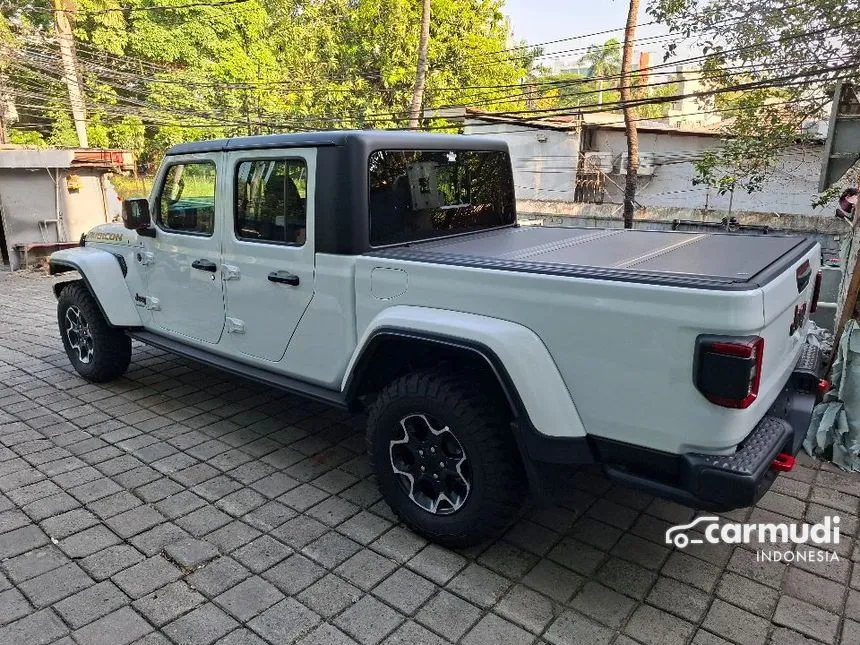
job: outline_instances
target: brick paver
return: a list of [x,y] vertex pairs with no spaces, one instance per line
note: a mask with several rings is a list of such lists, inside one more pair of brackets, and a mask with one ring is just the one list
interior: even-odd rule
[[786,564],[756,561],[755,546],[693,545],[682,551],[664,545],[665,530],[694,516],[690,509],[612,484],[594,470],[580,471],[554,506],[524,509],[522,518],[497,541],[457,552],[430,544],[402,527],[380,498],[363,453],[363,419],[230,376],[137,344],[129,374],[112,384],[85,383],[71,369],[59,341],[51,279],[35,273],[0,274],[0,644],[266,645],[489,644],[702,644],[857,643],[860,639],[860,547],[857,543],[860,477],[805,457],[753,508],[725,514],[731,521],[819,521],[824,515],[841,515],[840,562]]

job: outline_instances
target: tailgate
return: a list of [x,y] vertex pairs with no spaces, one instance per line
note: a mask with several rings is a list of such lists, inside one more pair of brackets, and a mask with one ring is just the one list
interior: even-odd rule
[[810,308],[817,275],[820,269],[820,247],[816,244],[810,251],[794,262],[780,274],[762,287],[764,320],[765,326],[761,334],[765,341],[764,360],[762,368],[762,392],[781,390],[793,369],[805,340],[807,325],[810,318]]

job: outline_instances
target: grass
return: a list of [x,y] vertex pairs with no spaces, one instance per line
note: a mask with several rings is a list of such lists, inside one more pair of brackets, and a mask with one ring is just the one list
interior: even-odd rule
[[154,178],[150,176],[138,176],[137,178],[116,174],[109,178],[117,193],[123,200],[127,199],[143,197],[148,197],[153,184]]

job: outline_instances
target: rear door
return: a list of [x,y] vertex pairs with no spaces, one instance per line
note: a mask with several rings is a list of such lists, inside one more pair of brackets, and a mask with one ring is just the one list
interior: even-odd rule
[[136,258],[145,268],[148,292],[145,307],[152,310],[152,322],[158,330],[172,332],[206,343],[218,343],[223,330],[225,314],[220,267],[224,201],[220,196],[216,200],[216,179],[221,161],[221,153],[169,157],[160,173],[152,205],[156,224],[155,237],[140,237],[145,251]]
[[223,236],[223,256],[221,269],[224,284],[226,311],[226,333],[224,347],[241,355],[274,362],[283,357],[290,339],[313,295],[314,285],[313,198],[317,150],[310,148],[278,151],[239,151],[228,153],[226,162],[229,175],[231,203]]

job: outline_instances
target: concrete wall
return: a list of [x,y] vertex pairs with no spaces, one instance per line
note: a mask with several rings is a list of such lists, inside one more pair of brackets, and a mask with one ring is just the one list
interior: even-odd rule
[[[821,161],[822,147],[818,145],[796,146],[785,151],[776,162],[774,171],[766,183],[763,191],[749,194],[744,191],[736,191],[733,198],[703,186],[694,186],[692,182],[696,175],[694,164],[704,151],[718,148],[719,140],[715,137],[667,133],[640,133],[639,138],[641,156],[657,155],[653,175],[639,178],[637,201],[644,206],[677,207],[698,209],[729,210],[731,200],[731,210],[806,215],[817,213],[831,214],[832,209],[812,210],[811,202],[816,194]],[[626,152],[626,140],[624,132],[619,130],[595,129],[589,149],[611,153],[616,163],[616,172],[610,175],[604,203],[622,204],[624,176],[617,173],[622,154]],[[540,199],[554,199],[551,195],[545,194]]]
[[574,200],[576,183],[576,171],[579,154],[580,137],[578,132],[523,127],[515,124],[482,122],[473,121],[466,124],[463,131],[467,135],[483,135],[503,139],[509,144],[517,196],[522,199],[535,199]]
[[[77,241],[81,234],[96,225],[106,221],[105,201],[99,171],[94,169],[50,170],[42,168],[33,170],[0,168],[0,210],[11,268],[16,269],[19,265],[15,244],[64,242]],[[70,174],[77,177],[78,190],[70,191],[68,181]],[[45,221],[57,219],[58,213],[62,223],[59,230],[56,223]],[[39,221],[46,222],[40,226]]]
[[[56,218],[56,201],[55,186],[52,178],[57,176],[57,171],[42,169],[34,170],[12,169],[2,169],[0,173],[0,208],[10,262],[12,269],[18,268],[18,259],[14,245],[20,243],[47,241],[57,241],[56,227],[52,224],[48,224],[48,234],[44,237],[37,221]],[[63,212],[62,195],[60,201],[60,212]]]
[[80,187],[78,191],[69,191],[67,185],[61,185],[61,194],[64,194],[65,204],[65,223],[69,241],[75,241],[94,226],[109,221],[111,215],[107,212],[106,197],[101,179],[102,171],[91,169],[76,169],[72,171],[64,171],[66,175],[71,174],[77,176],[77,182]]

